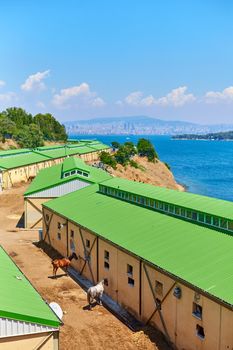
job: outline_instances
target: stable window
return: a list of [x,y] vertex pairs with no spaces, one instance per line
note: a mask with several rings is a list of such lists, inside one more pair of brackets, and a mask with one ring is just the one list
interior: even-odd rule
[[59,231],[57,234],[57,239],[60,240],[61,240],[61,233]]
[[59,221],[57,224],[57,228],[60,229],[61,229],[61,223]]
[[167,211],[168,211],[168,204],[165,204],[164,206],[164,210]]
[[154,205],[154,200],[151,199],[150,202],[150,206],[153,207]]
[[89,248],[90,248],[90,240],[88,239],[86,239],[86,247]]
[[197,212],[192,212],[192,220],[195,220],[196,222],[197,218]]
[[205,219],[206,224],[211,224],[211,216],[210,215],[206,215],[206,221]]
[[226,230],[227,226],[227,220],[223,219],[221,219],[220,222],[220,226],[221,228],[225,228]]
[[128,284],[133,287],[134,285],[134,279],[130,277],[128,277]]
[[219,225],[219,218],[217,217],[213,217],[213,225],[218,227]]
[[163,284],[160,282],[156,280],[155,283],[155,290],[156,294],[161,295],[163,295]]
[[233,221],[228,221],[228,228],[229,230],[233,230]]
[[163,210],[163,203],[161,202],[159,202],[159,209]]
[[73,238],[74,238],[74,231],[72,229],[70,232],[70,237]]
[[83,172],[83,176],[88,177],[89,176],[88,173]]
[[187,210],[186,213],[186,217],[190,219],[192,218],[192,212],[189,210]]
[[104,259],[109,260],[109,252],[105,250],[104,251]]
[[71,170],[71,175],[77,174],[76,173],[76,171],[74,169],[72,172]]
[[64,177],[66,177],[70,176],[70,173],[68,172],[64,174]]
[[200,319],[202,319],[202,306],[201,306],[198,304],[194,302],[193,305],[193,310],[192,314],[196,317]]
[[181,208],[181,216],[185,217],[185,209]]
[[78,170],[77,173],[77,174],[82,175],[82,171]]
[[109,269],[109,263],[106,261],[104,261],[104,267],[105,269]]
[[199,213],[198,218],[198,219],[200,222],[204,222],[205,221],[205,217],[203,213]]
[[196,327],[196,333],[199,338],[204,339],[205,337],[204,328],[201,326],[197,324]]
[[127,265],[127,274],[132,276],[133,274],[133,266],[128,264]]
[[175,213],[176,215],[180,215],[180,208],[179,207],[175,207]]
[[174,206],[173,205],[169,205],[169,212],[172,213],[174,212]]

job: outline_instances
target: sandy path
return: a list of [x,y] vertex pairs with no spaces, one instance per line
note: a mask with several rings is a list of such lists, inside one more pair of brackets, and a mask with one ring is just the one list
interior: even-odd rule
[[165,350],[169,349],[163,339],[156,331],[152,331],[148,328],[135,333],[130,330],[113,315],[103,307],[97,306],[90,312],[82,308],[86,306],[86,293],[69,277],[63,276],[55,280],[50,278],[52,271],[50,258],[40,249],[32,243],[38,239],[38,231],[24,231],[16,228],[17,223],[23,212],[23,199],[22,194],[25,190],[27,186],[23,186],[9,190],[0,195],[0,243],[12,257],[31,282],[47,302],[57,301],[65,312],[63,320],[65,325],[61,327],[60,336],[60,350],[66,350],[105,349],[109,350],[114,349],[143,349],[150,350],[154,349]]

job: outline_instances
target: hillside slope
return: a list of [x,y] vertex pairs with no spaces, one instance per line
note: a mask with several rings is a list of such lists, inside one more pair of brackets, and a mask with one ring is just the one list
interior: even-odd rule
[[131,180],[150,184],[158,186],[181,191],[185,191],[184,187],[176,182],[172,173],[167,167],[164,163],[158,160],[154,163],[148,161],[146,157],[133,156],[133,160],[137,162],[142,169],[133,167],[129,165],[125,166],[118,164],[116,170],[110,167],[107,168],[108,172],[114,176],[115,176]]

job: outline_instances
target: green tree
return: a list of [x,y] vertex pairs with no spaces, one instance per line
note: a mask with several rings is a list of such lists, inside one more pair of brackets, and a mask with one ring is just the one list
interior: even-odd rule
[[118,149],[120,147],[120,143],[115,141],[111,142],[111,144],[113,149]]
[[24,109],[15,107],[13,107],[11,108],[6,109],[6,111],[2,112],[3,115],[8,118],[15,123],[15,124],[18,130],[19,129],[24,125],[29,125],[32,123],[32,119],[33,119],[32,115],[27,113]]
[[65,141],[67,140],[67,136],[66,131],[64,125],[61,125],[51,114],[47,113],[45,114],[38,114],[34,116],[33,121],[34,124],[38,125],[42,133],[45,140],[60,141]]
[[18,131],[16,136],[15,137],[20,147],[29,148],[35,148],[41,146],[43,146],[44,142],[43,141],[43,135],[37,125],[32,124],[30,127],[25,125],[19,130]]
[[137,146],[138,154],[141,156],[145,156],[147,157],[149,161],[154,161],[158,156],[154,148],[154,147],[150,141],[146,139],[142,138],[138,140]]
[[116,169],[116,164],[117,164],[115,159],[113,155],[112,157],[108,152],[102,151],[100,154],[100,161],[107,165],[111,166],[114,169]]
[[130,155],[127,151],[126,147],[121,145],[118,150],[115,154],[115,158],[117,162],[118,163],[124,165],[124,166],[127,165],[130,159]]
[[3,142],[5,142],[5,139],[6,137],[11,138],[14,133],[16,132],[16,127],[15,123],[3,114],[0,114],[0,136]]
[[133,142],[127,141],[129,142],[125,142],[123,147],[124,147],[125,152],[131,157],[135,155],[136,153],[137,155],[137,150]]

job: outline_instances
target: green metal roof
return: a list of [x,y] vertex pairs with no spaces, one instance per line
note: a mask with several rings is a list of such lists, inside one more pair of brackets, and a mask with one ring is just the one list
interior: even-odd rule
[[93,185],[45,203],[43,206],[79,224],[106,239],[177,277],[233,306],[233,237],[224,233],[154,211],[98,192],[98,185]]
[[11,169],[27,165],[43,162],[50,159],[47,156],[33,152],[32,150],[31,152],[23,154],[18,154],[13,156],[5,157],[0,158],[0,168],[7,169]]
[[[66,156],[71,156],[77,154],[82,154],[91,153],[101,149],[105,149],[109,147],[97,141],[87,141],[80,141],[78,145],[56,145],[39,147],[33,150],[27,149],[19,149],[3,151],[0,151],[0,169],[8,169],[15,168],[45,161],[48,159],[53,159],[62,158]],[[93,147],[90,146],[93,144]]]
[[[60,164],[41,170],[36,177],[32,182],[23,196],[29,196],[29,195],[61,184],[66,183],[75,179],[79,179],[86,182],[93,183],[100,183],[111,178],[111,175],[101,169],[86,165],[84,161],[79,158],[69,157],[64,160],[62,164]],[[69,171],[75,169],[86,170],[89,174],[88,178],[81,176],[77,174],[64,178],[62,176],[64,172]]]
[[30,152],[32,151],[29,149],[27,149],[23,148],[25,149],[20,149],[4,150],[0,151],[0,157],[4,157],[8,156],[7,157],[16,155]]
[[0,245],[0,317],[8,318],[20,321],[31,322],[53,327],[58,327],[61,323],[54,313],[30,283],[24,275],[6,253]]
[[118,178],[114,178],[104,184],[105,185],[111,188],[117,189],[121,189],[121,190],[150,198],[156,199],[160,201],[175,205],[193,210],[207,213],[216,216],[218,216],[232,220],[233,220],[233,202],[227,201],[205,196],[195,194],[188,192],[183,192],[160,187],[147,184],[130,181],[125,179]]

